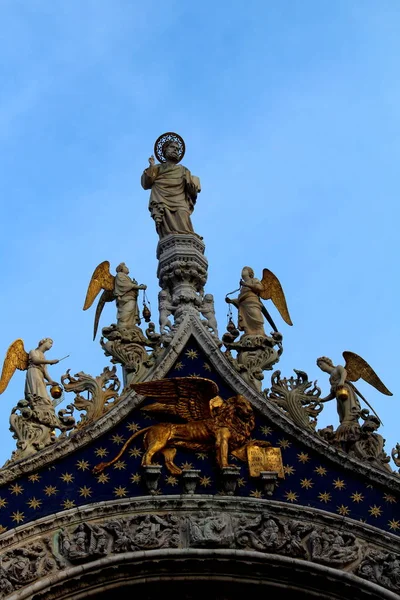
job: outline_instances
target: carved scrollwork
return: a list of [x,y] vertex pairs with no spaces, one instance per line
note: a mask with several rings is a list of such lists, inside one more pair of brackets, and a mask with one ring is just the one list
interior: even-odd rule
[[[280,508],[271,506],[248,506],[244,500],[232,500],[236,507],[232,511],[222,499],[220,509],[218,500],[197,502],[193,496],[189,499],[172,500],[170,508],[160,506],[161,498],[142,501],[143,512],[132,514],[132,505],[118,505],[116,515],[110,514],[110,506],[99,504],[94,511],[91,507],[89,520],[71,525],[70,515],[58,515],[50,526],[58,528],[51,538],[43,537],[32,542],[9,536],[13,548],[4,549],[0,559],[0,595],[6,596],[23,587],[28,587],[39,579],[58,571],[113,555],[173,548],[188,549],[228,549],[249,552],[249,561],[253,552],[285,556],[324,565],[353,574],[397,593],[400,591],[400,562],[399,543],[393,538],[393,551],[387,551],[387,540],[375,530],[363,530],[361,524],[354,523],[351,527],[342,520],[328,524],[325,516],[305,511],[301,519],[295,517],[291,507]],[[36,535],[39,531],[36,526],[30,535]]]
[[5,463],[5,465],[32,455],[54,443],[57,439],[55,429],[59,429],[62,432],[61,437],[68,431],[75,427],[75,420],[72,416],[72,412],[67,414],[67,410],[60,410],[57,417],[54,411],[54,406],[45,398],[40,397],[35,394],[27,394],[25,399],[19,401],[12,411],[10,417],[10,430],[17,441],[17,448],[12,454],[10,460]]
[[179,518],[172,515],[161,516],[154,514],[147,514],[125,519],[115,519],[104,522],[100,525],[82,523],[73,530],[62,529],[59,538],[59,552],[66,560],[72,563],[78,563],[106,554],[121,553],[138,550],[147,550],[172,547],[177,547],[179,542]]
[[111,356],[111,363],[123,365],[126,376],[126,385],[144,378],[155,363],[161,351],[161,336],[154,331],[154,325],[152,322],[147,329],[147,336],[145,336],[140,328],[136,326],[129,330],[117,328],[115,325],[103,328],[100,344],[103,349],[106,356]]
[[[278,361],[283,351],[282,340],[282,336],[277,333],[271,336],[251,335],[242,336],[238,342],[233,341],[229,342],[226,333],[223,337],[226,349],[225,356],[230,363],[241,375],[246,382],[257,391],[261,392],[261,383],[264,378],[263,372],[272,368]],[[237,352],[236,359],[232,355],[232,350]]]
[[[346,433],[339,436],[340,427],[335,431],[332,425],[328,426],[321,430],[318,430],[318,434],[330,444],[345,451],[347,454],[373,466],[378,469],[393,472],[389,464],[390,458],[384,450],[385,440],[377,431],[381,423],[379,419],[374,415],[370,415],[368,409],[364,409],[357,414],[359,418],[364,420],[363,424],[353,428],[351,431],[347,430]],[[392,449],[392,457],[396,463],[396,449]]]

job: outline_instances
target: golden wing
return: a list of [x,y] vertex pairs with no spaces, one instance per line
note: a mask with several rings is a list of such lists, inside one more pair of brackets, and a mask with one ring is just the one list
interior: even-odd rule
[[0,382],[0,394],[2,394],[6,389],[10,380],[16,369],[25,370],[28,368],[28,354],[24,348],[24,344],[22,339],[17,339],[8,348],[4,362]]
[[100,317],[105,304],[107,302],[113,301],[115,298],[113,291],[108,290],[104,290],[99,299],[96,309],[94,323],[93,340],[95,340],[98,328]]
[[103,290],[112,292],[114,288],[114,283],[115,277],[110,272],[110,265],[109,261],[104,261],[97,266],[92,275],[88,288],[83,308],[84,311],[90,308],[100,291]]
[[362,379],[374,387],[383,394],[391,396],[393,395],[386,387],[375,372],[363,358],[352,352],[348,351],[344,351],[343,356],[345,360],[345,368],[347,372],[347,380],[352,381],[356,381],[361,378]]
[[201,420],[211,418],[210,404],[210,400],[218,395],[218,387],[216,383],[208,379],[196,377],[180,377],[134,384],[131,387],[140,394],[149,397],[155,398],[159,401],[142,408],[147,412],[156,412],[172,414],[178,416],[187,421]]
[[277,277],[268,269],[263,269],[263,276],[261,283],[263,286],[263,291],[260,295],[263,299],[267,300],[271,299],[284,321],[289,325],[293,325],[288,310],[284,293],[281,285]]

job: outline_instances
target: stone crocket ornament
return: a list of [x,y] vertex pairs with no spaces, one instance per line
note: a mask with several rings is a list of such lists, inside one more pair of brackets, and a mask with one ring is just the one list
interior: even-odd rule
[[185,166],[179,164],[185,153],[185,142],[177,133],[169,132],[161,135],[155,142],[154,152],[160,164],[156,164],[153,155],[149,159],[149,167],[144,170],[141,179],[141,185],[146,190],[151,189],[149,205],[149,210],[156,225],[156,230],[159,235],[160,239],[170,234],[195,234],[190,217],[194,209],[198,194],[201,190],[199,178],[192,175]]
[[129,270],[125,263],[121,263],[117,266],[115,277],[110,272],[110,262],[104,261],[98,265],[94,271],[89,284],[83,308],[84,311],[91,307],[95,299],[101,290],[103,290],[96,308],[93,340],[96,337],[99,321],[102,311],[106,302],[116,301],[117,309],[117,329],[122,330],[130,330],[134,329],[136,325],[140,324],[140,319],[137,300],[139,290],[146,290],[147,286],[143,284],[138,284],[136,280],[129,277]]

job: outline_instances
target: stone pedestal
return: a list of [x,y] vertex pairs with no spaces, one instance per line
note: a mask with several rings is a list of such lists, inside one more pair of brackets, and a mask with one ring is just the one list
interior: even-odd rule
[[183,303],[200,307],[202,300],[203,289],[207,279],[208,262],[204,255],[205,245],[199,237],[193,234],[185,234],[175,235],[171,234],[159,241],[157,249],[157,256],[159,263],[157,274],[161,288],[170,292],[172,304],[177,307]]
[[[208,262],[204,255],[205,245],[201,238],[194,234],[171,234],[160,240],[157,249],[157,256],[159,263],[157,274],[159,279],[159,284],[162,290],[159,295],[160,329],[164,346],[172,339],[173,332],[180,323],[187,312],[191,311],[198,315],[204,315],[203,324],[210,329],[213,335],[218,336],[212,295],[204,296],[204,289],[207,279]],[[171,315],[174,319],[174,324],[168,319]]]

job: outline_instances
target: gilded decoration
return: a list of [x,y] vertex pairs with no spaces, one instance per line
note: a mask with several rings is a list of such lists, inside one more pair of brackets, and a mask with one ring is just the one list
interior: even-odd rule
[[[141,176],[142,188],[150,191],[149,210],[159,237],[157,248],[158,312],[153,321],[145,286],[134,279],[125,263],[120,263],[112,275],[109,261],[100,262],[90,278],[83,309],[88,310],[97,300],[92,338],[96,337],[105,303],[115,302],[115,322],[101,328],[100,346],[112,364],[95,378],[82,370],[73,375],[68,368],[58,383],[48,371],[60,361],[46,358],[54,343],[47,337],[28,353],[21,338],[14,341],[6,353],[0,381],[1,395],[17,369],[25,372],[25,392],[12,411],[9,425],[18,447],[0,474],[0,596],[28,592],[39,579],[49,581],[82,565],[125,560],[124,554],[216,551],[280,556],[334,569],[400,594],[400,479],[390,468],[378,416],[354,384],[361,378],[386,395],[392,395],[366,361],[353,352],[343,352],[344,367],[322,356],[316,364],[329,375],[330,393],[321,398],[321,388],[300,369],[291,378],[274,371],[269,389],[261,390],[265,371],[272,371],[283,351],[283,337],[263,302],[270,300],[285,324],[293,325],[280,280],[266,268],[259,280],[249,266],[242,268],[239,289],[225,296],[229,307],[227,329],[220,341],[214,294],[206,292],[208,265],[203,238],[195,232],[191,219],[201,189],[200,180],[181,164],[186,146],[180,135],[168,131],[157,139],[149,164]],[[336,400],[339,424],[317,429],[317,421],[326,402]],[[391,451],[395,465],[400,467],[400,443]],[[72,399],[66,407],[55,409],[67,396]],[[238,310],[236,323],[231,307]],[[144,307],[139,311],[139,293]]]
[[[164,466],[150,465],[156,472],[151,474],[141,465],[144,452],[143,437],[138,436],[122,456],[100,474],[92,474],[93,468],[101,462],[111,461],[135,432],[160,423],[160,414],[140,409],[152,400],[138,397],[127,400],[136,407],[111,427],[107,427],[95,439],[90,438],[101,419],[79,430],[75,439],[74,429],[65,443],[76,450],[63,456],[56,453],[63,443],[56,444],[46,463],[37,462],[36,470],[29,471],[0,485],[0,525],[3,531],[70,508],[78,507],[95,502],[147,496],[152,493],[148,487],[155,478],[154,495],[186,494],[188,478],[195,478],[195,494],[215,495],[229,492],[229,482],[233,483],[235,497],[254,499],[272,498],[288,506],[309,506],[339,516],[344,516],[356,522],[362,521],[396,535],[400,533],[399,492],[397,477],[390,488],[394,475],[382,470],[374,470],[372,480],[366,470],[366,461],[356,463],[353,458],[343,453],[343,462],[337,451],[324,455],[325,441],[313,433],[301,442],[296,438],[296,431],[307,431],[294,428],[291,433],[279,409],[276,419],[262,398],[257,409],[253,408],[255,424],[249,437],[269,442],[272,448],[280,448],[285,476],[270,496],[262,477],[251,477],[246,457],[242,461],[231,453],[227,462],[237,468],[219,469],[213,447],[204,452],[178,447],[174,462],[182,471],[182,475],[173,475]],[[213,367],[209,355],[202,350],[194,338],[190,338],[169,368],[168,376],[174,378],[196,375],[214,381],[223,400],[231,398],[235,393],[233,388],[227,386],[226,381]],[[121,399],[113,409],[105,414],[108,420],[127,402]],[[253,407],[256,402],[255,392],[248,392]],[[161,421],[170,422],[177,417],[170,414]],[[79,440],[83,440],[85,444],[79,448]],[[59,456],[52,465],[52,456]],[[199,331],[206,333],[199,323]],[[360,463],[360,472],[354,467]]]
[[179,447],[201,453],[208,452],[213,449],[220,469],[236,466],[229,464],[228,458],[230,453],[242,460],[248,462],[252,476],[259,476],[261,471],[267,471],[272,463],[282,478],[284,476],[279,447],[275,448],[273,453],[263,452],[264,448],[269,450],[270,443],[264,440],[260,441],[250,440],[250,436],[255,426],[254,412],[249,401],[241,395],[233,396],[225,400],[219,396],[218,386],[211,380],[194,376],[132,384],[133,390],[154,402],[141,408],[144,412],[164,416],[172,415],[185,423],[165,422],[136,431],[125,443],[119,452],[111,461],[99,463],[94,469],[95,474],[101,473],[104,469],[113,465],[121,458],[135,439],[143,435],[143,457],[141,463],[143,467],[150,467],[159,454],[163,455],[166,467],[172,475],[181,475],[183,470],[173,462]]

